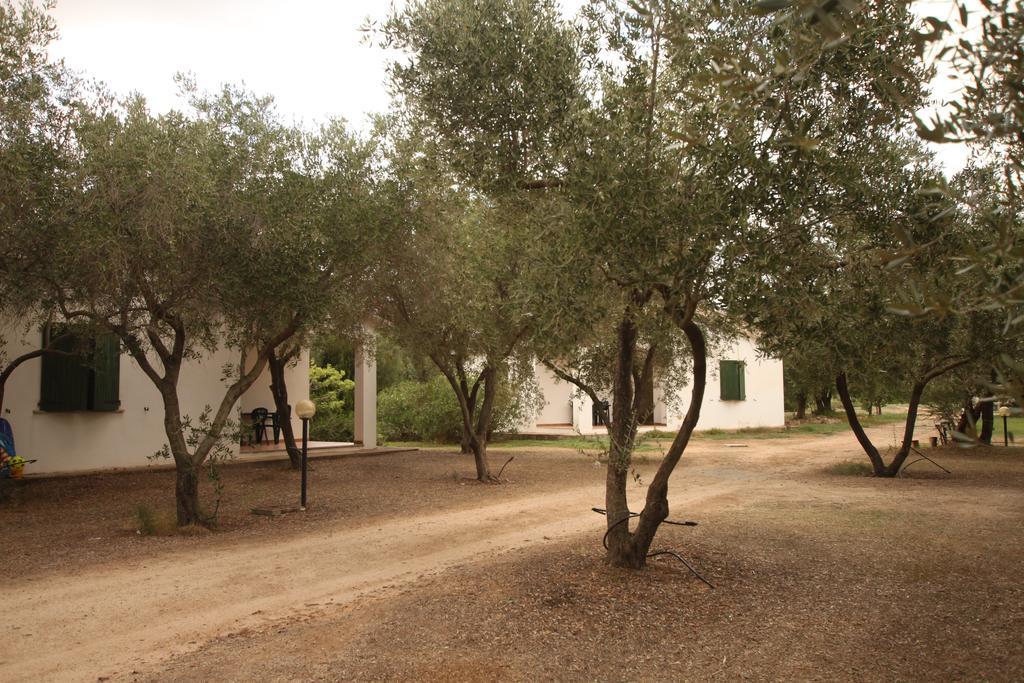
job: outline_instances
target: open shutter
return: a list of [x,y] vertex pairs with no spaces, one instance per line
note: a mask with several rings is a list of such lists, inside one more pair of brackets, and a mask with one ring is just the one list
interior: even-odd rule
[[110,334],[96,337],[93,358],[93,366],[94,372],[93,381],[92,410],[99,411],[116,411],[120,408],[119,391],[120,345],[118,336]]
[[[39,408],[44,411],[67,411],[86,410],[88,405],[90,370],[82,364],[82,357],[75,355],[43,354],[42,359],[41,386]],[[43,343],[45,347],[53,337],[57,339],[52,348],[67,353],[74,353],[79,350],[75,337],[71,335],[60,338],[66,329],[53,326],[44,332]]]
[[745,391],[745,362],[741,361],[736,362],[737,388],[737,400],[746,400]]

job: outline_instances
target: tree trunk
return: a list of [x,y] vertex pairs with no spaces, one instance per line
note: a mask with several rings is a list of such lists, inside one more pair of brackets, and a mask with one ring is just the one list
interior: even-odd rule
[[857,440],[869,458],[875,476],[886,476],[887,469],[880,453],[870,440],[862,426],[851,398],[845,372],[841,372],[836,379],[836,387],[850,426]]
[[48,354],[58,356],[74,356],[75,354],[57,350],[53,348],[57,343],[66,339],[70,335],[62,334],[50,340],[49,344],[43,348],[31,351],[14,358],[0,373],[0,418],[3,414],[3,409],[6,383],[15,370],[21,365],[28,361]]
[[[491,475],[487,456],[490,428],[497,391],[497,371],[489,361],[480,374],[484,395],[483,400],[479,408],[474,434],[470,444],[472,448],[477,475],[477,479],[482,482],[496,481]],[[476,406],[475,393],[472,397],[474,406]]]
[[976,425],[981,415],[981,405],[974,406],[972,398],[967,398],[963,411],[957,423],[956,430],[962,434],[976,434]]
[[906,421],[904,427],[903,441],[893,460],[888,467],[886,476],[896,476],[899,472],[910,453],[913,443],[913,438],[920,401],[929,379],[927,376],[915,384],[911,394]]
[[627,478],[636,431],[636,415],[633,409],[634,395],[634,380],[633,369],[638,332],[627,311],[616,332],[617,355],[614,379],[611,422],[608,426],[609,448],[606,481],[606,499],[607,529],[606,533],[607,559],[614,566],[633,568],[643,568],[646,559],[645,554],[638,556],[632,541],[629,526],[629,511],[626,492]]
[[[462,443],[468,446],[474,457],[477,479],[482,482],[493,482],[486,453],[490,427],[497,390],[497,372],[489,358],[471,389],[462,362],[457,360],[453,368],[438,357],[431,355],[432,360],[448,381],[458,401],[462,418]],[[476,410],[478,403],[478,391],[482,388],[484,392],[483,400],[479,405],[479,411]]]
[[184,355],[184,343],[177,344],[174,355],[163,358],[165,376],[159,377],[148,363],[144,350],[136,343],[129,343],[129,349],[136,360],[151,377],[160,392],[164,408],[164,427],[169,449],[175,463],[176,473],[176,485],[175,489],[177,520],[178,527],[196,524],[207,526],[211,521],[202,517],[200,511],[198,484],[200,469],[210,453],[222,436],[223,427],[241,394],[250,387],[263,370],[264,365],[260,362],[228,389],[214,418],[205,432],[191,450],[185,436],[185,432],[177,390],[177,384]]
[[482,440],[470,445],[473,456],[477,480],[485,483],[493,481],[489,466],[489,462],[487,456],[487,445],[486,440]]
[[175,492],[177,525],[181,527],[191,525],[204,525],[200,511],[199,492],[198,488],[199,480],[197,468],[190,463],[176,462],[176,485]]
[[991,444],[994,430],[994,401],[988,400],[981,402],[981,415],[982,427],[979,439],[984,444]]
[[[188,336],[185,325],[179,318],[167,315],[162,309],[157,308],[151,311],[154,319],[166,323],[175,333],[170,347],[158,335],[156,322],[146,330],[152,349],[147,349],[135,335],[123,328],[110,327],[111,332],[117,334],[135,361],[160,392],[164,408],[164,427],[170,452],[175,462],[177,481],[175,489],[177,520],[179,526],[210,523],[199,515],[198,472],[210,453],[214,452],[223,436],[223,430],[242,395],[255,382],[265,369],[267,357],[272,350],[292,337],[297,332],[299,321],[295,318],[261,349],[250,369],[246,370],[245,353],[243,352],[239,368],[241,374],[227,389],[215,411],[208,407],[198,424],[193,424],[188,439],[184,436],[187,425],[183,422],[177,389],[182,364],[186,354]],[[163,370],[162,375],[152,363],[151,350],[160,360]]]
[[806,418],[807,400],[808,398],[806,392],[800,392],[796,397],[796,404],[795,419],[802,420]]
[[668,480],[679,461],[698,422],[706,384],[707,363],[705,338],[699,327],[689,319],[674,311],[679,316],[676,321],[686,335],[691,346],[693,361],[693,383],[689,407],[679,430],[648,488],[644,508],[639,514],[635,531],[630,532],[626,489],[628,469],[636,434],[637,418],[644,408],[645,389],[653,379],[654,348],[649,350],[641,373],[635,373],[637,329],[630,319],[624,319],[618,330],[618,358],[613,392],[614,398],[608,469],[606,478],[607,542],[607,560],[614,566],[635,569],[643,568],[660,525],[668,516]]
[[669,516],[668,491],[668,481],[686,448],[699,420],[706,386],[707,366],[707,354],[706,343],[702,330],[691,320],[685,320],[680,326],[688,339],[693,360],[693,383],[689,407],[678,432],[648,488],[644,509],[640,513],[636,529],[633,535],[634,557],[646,559],[660,524]]
[[606,559],[612,566],[634,569],[644,568],[646,561],[646,553],[637,553],[637,549],[631,541],[631,534],[629,528],[629,518],[630,514],[626,501],[627,471],[621,471],[611,465],[611,454],[606,474],[606,499],[607,521],[606,541],[607,547]]
[[206,525],[201,516],[198,485],[199,481],[199,470],[202,463],[195,453],[190,452],[182,430],[182,421],[176,388],[176,379],[181,361],[167,372],[171,379],[164,379],[159,386],[164,405],[164,425],[170,451],[175,464],[176,476],[175,494],[177,526]]
[[[185,437],[177,391],[177,380],[180,370],[181,356],[173,361],[164,361],[168,372],[164,378],[154,380],[160,391],[164,406],[164,426],[169,448],[175,463],[176,479],[175,495],[176,499],[177,523],[179,527],[195,524],[206,526],[212,521],[202,517],[200,511],[198,485],[200,469],[222,436],[224,424],[241,394],[252,385],[263,369],[263,364],[258,364],[227,391],[216,416],[192,451]],[[133,355],[137,361],[139,357],[133,348]]]
[[[463,425],[460,440],[460,453],[465,455],[475,453],[471,442],[471,431]],[[475,417],[476,413],[476,394],[470,394],[467,399],[470,415]]]
[[902,442],[891,463],[886,465],[877,448],[873,445],[862,426],[850,397],[849,389],[845,372],[840,373],[836,380],[836,387],[851,427],[859,443],[870,459],[875,477],[894,477],[899,473],[912,448],[917,416],[922,395],[929,381],[966,362],[959,361],[943,368],[935,368],[924,374],[920,380],[913,387],[908,407]]
[[820,393],[815,396],[815,406],[814,414],[818,416],[826,415],[830,415],[834,412],[832,404],[832,394],[830,388],[826,388]]
[[293,350],[279,356],[276,349],[269,354],[268,363],[271,376],[271,392],[274,399],[278,422],[292,468],[301,468],[301,452],[297,446],[291,420],[291,407],[288,401],[288,396],[285,378],[285,370],[288,364],[294,357],[298,350]]

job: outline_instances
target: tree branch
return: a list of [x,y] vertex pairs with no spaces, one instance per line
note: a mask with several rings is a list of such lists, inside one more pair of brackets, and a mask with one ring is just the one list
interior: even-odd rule
[[607,424],[608,420],[607,410],[601,408],[603,401],[599,396],[594,388],[582,381],[582,380],[559,368],[551,361],[542,358],[540,362],[554,374],[558,378],[575,386],[589,396],[597,410],[601,411],[604,423]]

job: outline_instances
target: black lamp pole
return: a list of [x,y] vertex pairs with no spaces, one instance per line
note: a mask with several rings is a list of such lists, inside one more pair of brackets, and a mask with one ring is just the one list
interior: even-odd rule
[[301,495],[300,508],[305,510],[307,502],[307,469],[308,447],[308,431],[309,417],[302,417],[302,445],[301,468]]
[[1004,432],[1004,447],[1008,447],[1008,416],[1003,414]]

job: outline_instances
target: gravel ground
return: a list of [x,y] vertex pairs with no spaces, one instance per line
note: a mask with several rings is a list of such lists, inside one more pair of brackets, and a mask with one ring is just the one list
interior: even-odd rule
[[[39,680],[30,671],[50,671],[46,678],[80,680],[405,680],[1024,680],[1024,599],[1019,579],[1024,550],[1024,453],[1013,448],[931,451],[953,475],[919,462],[907,478],[894,480],[827,474],[835,464],[864,458],[848,434],[760,440],[740,449],[713,443],[694,445],[673,481],[672,490],[695,502],[673,509],[672,516],[698,519],[698,528],[664,527],[655,545],[677,549],[717,586],[709,589],[675,560],[657,559],[643,572],[617,570],[602,562],[599,519],[583,519],[589,498],[599,495],[605,471],[573,450],[493,452],[494,464],[516,455],[503,486],[475,484],[467,457],[430,451],[315,462],[309,512],[272,518],[250,515],[250,507],[289,504],[298,490],[298,475],[279,463],[241,464],[223,468],[224,492],[217,531],[196,535],[140,536],[136,531],[135,506],[144,505],[166,520],[171,519],[173,474],[155,471],[27,481],[0,509],[0,566],[17,609],[0,615],[10,633],[31,622],[34,631],[61,620],[60,600],[73,600],[76,617],[46,642],[79,633],[67,656],[58,650],[31,655],[22,649],[0,653],[0,680]],[[413,572],[387,567],[388,551],[351,546],[357,537],[418,552]],[[290,548],[319,551],[321,566],[304,576],[312,599],[288,575],[304,566]],[[147,641],[126,650],[135,621],[158,615]],[[368,588],[346,583],[338,571],[359,571],[367,554]],[[200,611],[187,598],[201,585],[212,600]],[[646,457],[636,467],[643,481],[656,458]],[[116,596],[125,606],[110,605],[111,581],[125,588]],[[276,599],[265,591],[273,584],[294,592]],[[516,534],[487,545],[481,534]],[[347,560],[346,569],[329,564],[332,552]],[[329,601],[322,592],[334,582],[340,587]],[[116,629],[117,610],[126,610],[124,628]],[[276,607],[262,614],[255,602]],[[266,569],[251,563],[267,556]]]
[[674,560],[655,560],[645,572],[620,571],[605,564],[593,533],[562,543],[530,547],[445,572],[371,599],[223,638],[148,675],[153,680],[853,680],[1024,680],[1024,595],[1019,578],[1024,549],[1024,457],[993,449],[941,455],[952,477],[921,470],[917,478],[892,481],[823,475],[816,469],[796,479],[769,482],[700,510],[700,527],[663,529],[658,543],[681,550],[717,587],[710,590]]
[[[104,564],[121,565],[171,553],[184,548],[228,545],[305,533],[337,522],[365,523],[379,518],[411,515],[444,507],[448,509],[558,490],[569,481],[600,481],[604,474],[587,459],[571,451],[555,450],[545,454],[496,451],[490,460],[499,467],[512,455],[516,459],[507,467],[503,485],[479,485],[473,478],[472,460],[468,456],[434,451],[316,460],[310,463],[309,509],[303,514],[288,514],[272,518],[251,514],[253,507],[297,506],[301,477],[284,462],[232,463],[219,468],[223,490],[214,533],[185,536],[174,533],[174,472],[154,469],[82,476],[28,479],[9,490],[8,500],[0,504],[0,575],[39,577],[53,572],[78,571]],[[139,535],[137,509],[141,505],[154,514],[158,528],[156,536]],[[201,496],[204,506],[212,507],[217,499],[211,481],[203,481]]]

